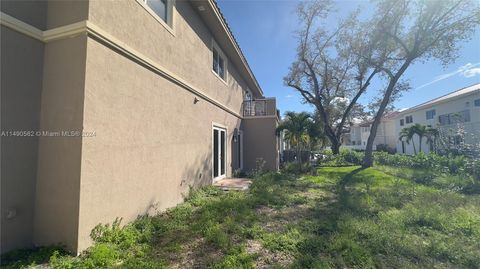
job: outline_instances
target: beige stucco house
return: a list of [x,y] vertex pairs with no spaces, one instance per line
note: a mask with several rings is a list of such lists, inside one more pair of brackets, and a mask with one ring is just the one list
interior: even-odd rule
[[129,222],[139,215],[161,211],[182,201],[190,188],[209,184],[224,177],[231,177],[236,170],[252,171],[260,158],[265,161],[265,169],[274,170],[278,168],[278,138],[274,132],[279,120],[274,98],[266,98],[214,0],[191,1],[153,0],[119,0],[115,1],[1,1],[1,252],[18,248],[61,243],[76,254],[90,245],[89,231],[99,223],[108,223],[119,217]]

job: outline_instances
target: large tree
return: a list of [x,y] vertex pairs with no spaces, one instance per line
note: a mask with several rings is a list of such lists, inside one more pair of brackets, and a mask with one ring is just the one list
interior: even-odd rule
[[375,0],[376,6],[375,15],[373,16],[369,25],[370,33],[367,35],[373,50],[373,55],[381,55],[381,61],[377,62],[369,54],[364,58],[370,62],[371,66],[381,70],[387,81],[379,106],[373,121],[367,143],[363,167],[370,167],[373,163],[373,144],[380,121],[386,109],[394,96],[404,88],[400,80],[407,69],[416,62],[422,62],[434,59],[445,65],[451,63],[456,59],[459,47],[459,42],[471,38],[480,23],[480,11],[479,2],[474,0],[451,0],[431,1],[425,0],[421,1],[401,0]]
[[358,20],[358,10],[339,22],[337,26],[333,27],[322,22],[326,20],[331,11],[331,3],[327,0],[318,0],[299,4],[298,13],[301,23],[301,28],[298,32],[298,46],[296,60],[292,63],[288,75],[284,78],[285,84],[299,92],[303,98],[305,102],[314,106],[322,122],[325,135],[329,140],[333,154],[337,154],[341,145],[341,138],[352,118],[363,112],[362,107],[357,103],[362,94],[366,91],[371,81],[381,70],[370,63],[374,61],[378,63],[383,62],[377,55],[373,55],[373,51],[368,39],[364,39],[367,34],[366,26]]

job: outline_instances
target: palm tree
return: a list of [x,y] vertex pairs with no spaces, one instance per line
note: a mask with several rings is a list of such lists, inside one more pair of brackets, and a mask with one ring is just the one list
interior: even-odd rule
[[285,138],[293,148],[295,148],[297,152],[298,159],[301,163],[301,151],[305,146],[309,144],[310,140],[309,131],[312,128],[313,122],[309,113],[305,112],[296,113],[294,112],[285,112],[285,118],[282,122],[277,128],[277,133],[279,133],[285,129]]
[[424,125],[418,124],[418,123],[408,128],[412,128],[414,133],[419,137],[419,152],[422,152],[422,143],[423,137],[425,137],[427,133],[427,127]]
[[413,138],[415,134],[415,130],[412,125],[411,127],[406,127],[401,130],[399,138],[400,141],[404,141],[404,139],[407,144],[409,144],[411,140],[412,142],[415,156],[417,154],[415,144]]
[[328,139],[325,134],[324,127],[323,123],[322,123],[320,118],[316,115],[311,115],[312,120],[311,124],[308,126],[307,131],[310,141],[309,146],[309,150],[313,151],[316,147],[322,147],[326,144]]
[[426,134],[425,135],[427,140],[426,141],[430,146],[430,152],[436,152],[436,150],[437,138],[439,137],[439,133],[438,129],[433,128],[430,126],[428,126],[426,130]]

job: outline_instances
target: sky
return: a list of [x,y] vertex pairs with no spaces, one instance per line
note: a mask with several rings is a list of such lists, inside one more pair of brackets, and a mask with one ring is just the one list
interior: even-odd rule
[[[288,68],[295,58],[297,43],[294,33],[299,27],[295,11],[298,1],[294,0],[218,0],[218,4],[244,54],[266,97],[276,97],[277,105],[282,114],[286,111],[313,111],[313,107],[303,103],[299,93],[283,84],[283,78],[288,72]],[[460,44],[459,58],[447,67],[443,67],[439,62],[431,61],[424,63],[416,63],[409,68],[403,78],[408,80],[411,86],[411,90],[405,93],[395,104],[396,109],[408,108],[430,100],[461,88],[480,82],[480,31],[477,31],[471,40]],[[334,4],[338,10],[338,16],[342,16],[348,13],[359,4],[370,5],[366,1],[338,1]],[[363,104],[367,104],[377,93],[371,86],[369,90],[359,101]]]

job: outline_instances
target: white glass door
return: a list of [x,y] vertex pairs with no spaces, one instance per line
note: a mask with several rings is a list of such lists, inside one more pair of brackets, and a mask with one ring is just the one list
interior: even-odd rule
[[226,176],[226,130],[218,127],[213,127],[213,152],[212,156],[213,160],[213,177],[214,181],[218,180]]

